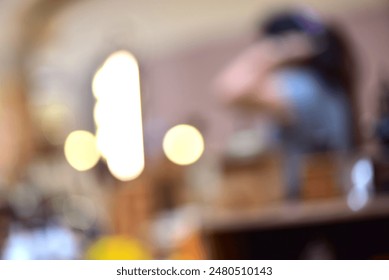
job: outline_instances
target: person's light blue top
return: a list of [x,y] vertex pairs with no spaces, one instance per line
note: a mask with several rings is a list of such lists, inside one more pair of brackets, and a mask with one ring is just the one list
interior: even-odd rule
[[291,104],[293,112],[296,117],[296,121],[289,127],[282,128],[282,141],[284,145],[286,156],[286,174],[287,184],[290,192],[296,192],[300,184],[302,154],[322,150],[326,150],[347,151],[351,146],[351,132],[350,109],[348,101],[342,89],[329,86],[313,71],[309,69],[301,67],[281,69],[275,74],[283,95],[289,104]]

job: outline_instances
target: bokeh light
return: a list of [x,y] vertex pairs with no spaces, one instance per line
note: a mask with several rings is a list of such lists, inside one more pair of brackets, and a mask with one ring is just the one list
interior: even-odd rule
[[369,199],[369,189],[372,183],[374,174],[373,169],[373,165],[369,159],[359,159],[352,168],[351,175],[352,183],[353,187],[349,192],[347,198],[347,202],[350,208],[354,211],[358,211],[362,209],[368,203]]
[[78,130],[73,132],[69,134],[65,142],[64,150],[65,156],[69,164],[74,168],[79,171],[85,171],[90,169],[94,167],[97,163],[100,157],[100,155],[97,149],[95,136],[91,133],[87,131]]
[[62,145],[66,137],[66,129],[71,117],[71,114],[69,108],[62,104],[58,103],[53,103],[43,107],[38,109],[40,110],[36,113],[39,115],[40,125],[44,136],[49,143],[53,145]]
[[175,163],[179,165],[189,165],[194,163],[200,158],[204,151],[204,141],[203,137],[199,131],[194,127],[186,124],[182,124],[174,127],[169,130],[166,134],[163,141],[163,148],[164,152],[168,159]]
[[141,242],[136,239],[131,238],[122,236],[106,236],[99,239],[94,243],[91,246],[86,253],[86,258],[92,260],[147,260],[151,259],[151,254],[147,249]]
[[94,119],[97,129],[96,133],[97,143],[97,147],[102,156],[106,159],[108,167],[113,176],[120,180],[125,181],[134,179],[140,175],[144,168],[144,152],[143,139],[142,116],[141,99],[139,75],[139,69],[137,61],[131,53],[124,51],[118,51],[109,56],[103,65],[97,72],[92,83],[92,88],[94,95],[97,100],[94,110]]

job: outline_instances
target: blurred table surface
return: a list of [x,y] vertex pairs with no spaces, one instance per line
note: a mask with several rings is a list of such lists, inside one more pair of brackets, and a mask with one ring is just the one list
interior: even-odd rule
[[228,209],[217,209],[211,208],[205,209],[202,213],[202,230],[206,232],[215,232],[248,230],[253,229],[262,230],[278,228],[293,227],[312,224],[329,223],[340,223],[353,220],[361,220],[373,218],[389,217],[389,195],[381,195],[370,199],[365,206],[357,211],[351,210],[347,203],[347,198],[345,197],[314,201],[290,202],[279,203],[261,208],[240,210],[236,209],[226,210]]

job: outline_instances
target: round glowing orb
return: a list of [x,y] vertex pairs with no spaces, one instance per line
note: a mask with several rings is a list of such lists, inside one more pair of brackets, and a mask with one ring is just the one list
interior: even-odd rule
[[182,124],[174,127],[169,130],[165,135],[163,142],[163,149],[165,154],[169,160],[176,164],[181,165],[189,165],[194,163],[200,158],[204,151],[204,141],[203,137],[199,131],[194,127],[186,124]]
[[79,171],[85,171],[90,169],[94,167],[97,163],[100,157],[100,155],[97,149],[95,136],[91,133],[87,131],[77,130],[79,131],[74,131],[69,134],[65,142],[64,150],[65,156],[69,164],[75,169]]

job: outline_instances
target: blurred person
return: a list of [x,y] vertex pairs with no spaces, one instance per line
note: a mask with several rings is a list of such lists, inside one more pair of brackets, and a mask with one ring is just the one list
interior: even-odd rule
[[304,154],[312,152],[335,151],[345,155],[354,147],[355,133],[352,110],[353,106],[354,67],[350,50],[339,30],[334,27],[322,22],[318,16],[310,11],[298,11],[278,14],[263,24],[261,28],[262,38],[245,51],[222,72],[216,82],[216,88],[221,99],[225,102],[244,109],[252,109],[270,114],[276,122],[279,129],[282,146],[284,151],[286,194],[288,198],[293,199],[300,198],[301,178]]

